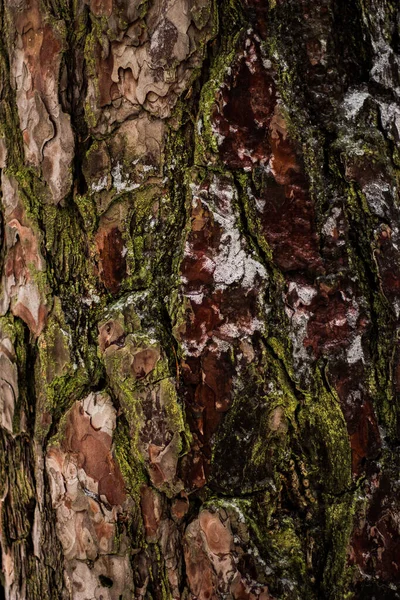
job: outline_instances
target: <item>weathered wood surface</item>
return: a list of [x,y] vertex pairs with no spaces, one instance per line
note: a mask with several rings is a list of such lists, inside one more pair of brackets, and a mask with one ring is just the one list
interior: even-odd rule
[[400,350],[399,344],[400,288],[399,174],[400,170],[400,8],[395,0],[176,0],[3,0],[0,6],[0,166],[1,170],[0,333],[0,502],[1,596],[11,600],[217,600],[400,599],[400,479],[399,438]]

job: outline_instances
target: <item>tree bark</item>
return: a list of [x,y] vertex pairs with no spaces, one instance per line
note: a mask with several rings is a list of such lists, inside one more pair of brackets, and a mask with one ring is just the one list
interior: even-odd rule
[[0,596],[11,600],[167,600],[326,600],[400,598],[399,405],[400,383],[400,248],[399,211],[400,137],[400,7],[393,0],[3,0],[0,6],[0,166],[1,170],[0,335],[0,510],[1,573]]

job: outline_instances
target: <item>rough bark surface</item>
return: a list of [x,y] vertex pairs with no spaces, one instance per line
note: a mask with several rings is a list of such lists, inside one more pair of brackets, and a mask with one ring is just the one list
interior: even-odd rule
[[1,571],[0,596],[12,600],[293,600],[400,599],[400,224],[399,201],[400,149],[400,8],[396,0],[154,0],[0,0],[0,156],[1,179],[0,260],[0,513]]

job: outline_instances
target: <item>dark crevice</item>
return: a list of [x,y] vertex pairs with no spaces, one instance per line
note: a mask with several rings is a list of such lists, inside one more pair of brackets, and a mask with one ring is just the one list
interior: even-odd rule
[[112,579],[110,577],[103,575],[99,575],[99,580],[102,586],[106,588],[112,588],[114,583]]

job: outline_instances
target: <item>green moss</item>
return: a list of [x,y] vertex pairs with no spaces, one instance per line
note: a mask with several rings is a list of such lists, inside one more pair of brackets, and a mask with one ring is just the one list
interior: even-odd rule
[[326,523],[327,547],[330,549],[324,571],[323,582],[324,597],[328,599],[342,600],[343,596],[344,583],[347,577],[347,552],[353,525],[353,521],[355,506],[355,493],[350,493],[343,497],[337,499],[330,497],[325,499],[326,503],[325,507]]
[[[48,318],[47,324],[38,342],[38,358],[35,365],[35,374],[37,401],[35,432],[38,439],[43,439],[49,430],[51,423],[57,423],[74,402],[80,399],[88,390],[90,383],[95,384],[96,378],[93,370],[81,360],[78,365],[73,360],[73,336],[70,329],[66,323],[60,299],[55,296],[53,309]],[[87,341],[85,345],[80,344],[80,350],[89,362],[90,352]]]
[[82,217],[84,222],[85,231],[93,235],[95,231],[97,223],[97,217],[96,206],[93,197],[89,195],[82,196],[77,193],[74,197],[74,201],[77,206]]
[[396,146],[393,150],[393,152],[392,157],[394,165],[397,167],[397,180],[399,180],[399,173],[398,169],[400,168],[400,152],[398,148]]
[[[0,316],[0,330],[3,337],[8,337],[11,341],[14,347],[17,339],[17,329],[20,322],[14,318],[11,314],[6,316]],[[24,361],[22,356],[18,356],[18,360],[21,359],[21,365]],[[24,351],[23,345],[20,350]],[[24,355],[25,358],[25,352]]]
[[[305,523],[300,519],[295,520],[280,510],[280,501],[284,490],[298,510],[307,509],[311,517],[321,506],[326,507],[326,539],[327,557],[324,575],[324,585],[331,598],[340,598],[345,574],[346,550],[352,526],[354,494],[351,490],[351,458],[346,425],[338,400],[331,390],[326,389],[318,369],[309,393],[303,394],[300,403],[294,392],[293,385],[281,363],[265,350],[262,370],[253,365],[241,375],[246,384],[237,388],[237,396],[218,433],[213,460],[229,472],[232,466],[225,466],[220,448],[229,448],[229,465],[241,463],[234,446],[239,445],[245,468],[240,478],[240,489],[228,490],[237,496],[251,491],[255,501],[242,500],[247,522],[253,531],[263,555],[274,569],[274,582],[277,577],[296,581],[304,597],[316,598],[306,545]],[[251,454],[247,453],[242,437],[236,442],[233,437],[234,432],[246,432],[246,416],[251,412]],[[213,471],[221,488],[229,478],[218,471]],[[322,488],[324,492],[323,500],[316,502],[315,489]],[[262,402],[260,418],[252,400],[256,397],[258,405]],[[268,383],[268,393],[263,398],[261,388]],[[263,491],[259,483],[266,480],[270,482]]]
[[21,468],[17,468],[16,473],[16,479],[15,483],[16,483],[18,489],[19,499],[22,504],[28,504],[30,500],[34,497],[34,490],[30,479],[27,475],[25,470],[21,465]]
[[224,52],[217,55],[211,67],[209,80],[202,86],[199,104],[199,109],[195,131],[195,156],[194,161],[196,165],[208,164],[210,160],[215,163],[219,161],[216,158],[212,159],[212,153],[218,154],[218,143],[213,131],[212,120],[212,116],[216,106],[216,102],[217,94],[227,74],[236,54],[236,45],[240,34],[236,34],[232,40],[229,48]]
[[27,350],[25,338],[25,324],[18,318],[14,318],[11,313],[8,315],[0,318],[0,339],[8,338],[11,342],[16,356],[11,355],[10,361],[16,364],[17,370],[17,378],[19,393],[15,399],[14,412],[12,424],[12,429],[14,436],[21,432],[21,417],[27,410],[27,404],[25,378],[24,379],[27,356]]
[[285,517],[280,520],[278,527],[269,531],[269,535],[270,539],[269,544],[271,553],[274,557],[283,573],[291,579],[295,576],[301,580],[306,574],[306,562],[301,542],[295,530],[293,520],[289,517]]
[[168,378],[160,380],[160,393],[163,398],[168,421],[168,426],[172,431],[181,433],[185,432],[185,424],[181,406],[178,402],[178,399],[175,380]]
[[[88,78],[93,82],[98,96],[97,76],[96,53],[96,48],[98,44],[101,44],[102,30],[100,21],[91,15],[92,30],[86,34],[84,52],[85,61]],[[86,121],[89,128],[94,128],[97,123],[97,116],[95,112],[95,108],[90,104],[90,100],[86,100],[84,104],[85,116]]]
[[371,213],[364,194],[358,188],[354,181],[347,184],[347,195],[346,210],[351,226],[357,230],[357,241],[354,249],[349,245],[348,250],[348,258],[351,270],[357,273],[362,296],[367,301],[373,326],[377,333],[371,336],[371,348],[373,359],[366,366],[366,376],[371,396],[374,400],[375,409],[390,439],[396,439],[397,435],[397,405],[394,399],[392,386],[386,383],[392,380],[391,369],[395,339],[393,331],[394,316],[389,302],[384,295],[380,279],[380,269],[376,259],[376,253],[380,251],[376,241],[376,230],[378,223],[376,216]]
[[[139,508],[140,502],[140,489],[143,484],[147,484],[147,478],[143,466],[142,461],[138,460],[136,447],[135,449],[127,424],[121,421],[119,421],[113,437],[113,450],[121,471],[127,491]],[[139,533],[143,542],[144,530]]]
[[216,100],[217,94],[228,73],[236,54],[238,41],[246,25],[246,21],[241,3],[235,0],[226,0],[218,4],[218,11],[214,10],[214,30],[211,37],[216,36],[219,30],[219,41],[220,47],[218,53],[211,55],[211,63],[208,81],[202,86],[194,131],[195,135],[195,150],[194,163],[198,165],[211,163],[217,165],[219,161],[217,157],[218,153],[218,143],[213,131],[212,122],[212,115],[216,106]]
[[267,348],[262,346],[262,357],[258,354],[257,361],[253,362],[242,372],[235,382],[232,405],[219,429],[214,441],[212,458],[213,476],[225,493],[240,495],[261,490],[269,490],[271,497],[276,499],[281,485],[281,473],[287,469],[290,456],[289,447],[297,433],[296,411],[298,402],[287,374],[281,363],[275,360]]
[[314,476],[319,479],[320,484],[327,493],[340,494],[349,489],[351,482],[351,454],[346,425],[339,401],[334,392],[325,388],[318,367],[314,377],[314,385],[313,394],[305,394],[304,401],[298,416],[299,426],[309,435],[312,464],[315,468]]
[[287,337],[283,337],[279,339],[278,337],[269,337],[267,341],[268,345],[272,349],[274,353],[282,362],[285,366],[286,370],[292,380],[296,379],[295,378],[295,374],[291,360],[292,354],[292,345],[290,341]]

